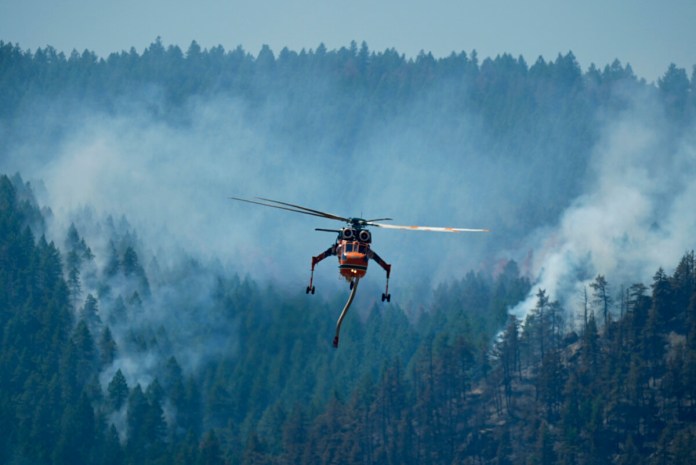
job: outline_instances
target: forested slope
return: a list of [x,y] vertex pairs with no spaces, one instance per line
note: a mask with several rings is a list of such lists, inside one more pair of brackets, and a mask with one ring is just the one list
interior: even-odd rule
[[[328,343],[334,314],[325,306],[307,306],[303,296],[283,296],[247,280],[219,275],[208,305],[169,308],[171,319],[179,312],[199,312],[201,321],[216,313],[215,326],[235,329],[221,336],[228,350],[210,355],[193,371],[185,374],[176,358],[176,337],[186,337],[192,351],[220,338],[210,328],[196,336],[176,334],[176,325],[153,327],[137,321],[140,312],[167,290],[165,281],[148,285],[148,290],[123,286],[117,295],[88,296],[78,309],[70,303],[80,286],[70,269],[72,255],[81,253],[85,261],[95,260],[88,246],[73,229],[72,250],[64,257],[54,244],[32,234],[43,226],[29,187],[2,176],[0,223],[2,230],[2,338],[0,366],[2,381],[3,462],[68,463],[277,463],[481,463],[688,463],[693,459],[696,359],[696,264],[693,253],[686,254],[671,275],[659,269],[649,287],[638,282],[621,294],[620,316],[602,315],[610,284],[601,275],[592,284],[583,325],[570,333],[561,306],[540,290],[536,308],[523,323],[513,316],[493,344],[495,329],[504,322],[506,310],[530,289],[513,262],[495,279],[471,273],[463,280],[437,290],[431,308],[416,322],[409,322],[398,307],[374,308],[366,321],[351,320],[340,352],[331,350]],[[113,284],[138,267],[135,250],[127,247],[112,269],[97,269],[94,278],[113,294]],[[119,367],[119,359],[149,359],[146,376],[129,384]]]
[[[49,48],[30,52],[0,41],[0,165],[27,171],[0,179],[0,463],[178,463],[690,463],[695,461],[696,273],[692,251],[676,263],[660,263],[651,282],[624,282],[634,262],[617,260],[620,279],[589,266],[578,267],[576,282],[592,281],[574,303],[537,288],[535,306],[522,322],[507,313],[532,291],[527,235],[557,223],[596,177],[606,123],[640,109],[655,118],[663,164],[646,168],[654,174],[670,173],[672,157],[683,175],[690,172],[688,144],[696,110],[696,78],[673,66],[656,85],[645,83],[619,62],[582,72],[572,53],[530,64],[507,55],[479,60],[474,51],[437,59],[425,53],[410,61],[391,49],[378,53],[355,44],[339,50],[282,51],[276,56],[266,47],[255,57],[241,50],[166,47],[158,40],[142,53],[131,50],[100,59],[87,51],[66,57]],[[93,120],[132,130],[140,124],[164,129],[164,135],[188,134],[202,115],[215,120],[229,110],[247,124],[263,128],[263,150],[280,152],[281,171],[297,165],[309,170],[301,185],[334,199],[368,199],[383,207],[394,203],[385,172],[374,175],[369,168],[383,164],[398,171],[393,176],[446,173],[426,186],[427,203],[406,194],[398,196],[406,212],[472,214],[496,230],[468,263],[450,250],[460,246],[444,241],[406,250],[424,261],[455,257],[434,289],[427,288],[416,303],[375,305],[350,313],[339,350],[330,349],[331,331],[345,295],[312,300],[271,280],[289,249],[260,238],[264,248],[242,241],[266,267],[263,273],[234,266],[216,249],[216,260],[181,249],[209,242],[215,224],[195,222],[197,210],[175,211],[178,226],[202,224],[200,230],[169,248],[139,230],[149,225],[86,207],[76,213],[51,209],[64,193],[50,191],[36,177],[60,165],[56,159],[81,148],[75,141],[76,122],[91,136]],[[213,158],[192,150],[183,160],[166,151],[153,155],[162,171],[184,171],[173,185],[187,194],[202,189],[195,166],[213,161],[212,178],[229,140],[216,138],[228,125],[204,126],[205,140],[212,140]],[[477,181],[481,196],[451,195],[452,183]],[[78,185],[95,172],[66,170],[56,174]],[[358,167],[337,190],[334,166]],[[137,190],[119,192],[115,203],[149,200]],[[149,155],[137,150],[140,140],[118,155],[131,162]],[[119,173],[118,159],[109,159],[103,182]],[[247,224],[239,217],[225,222],[224,235]],[[236,158],[224,176],[248,175]],[[161,195],[152,211],[167,210],[169,197]],[[651,227],[658,234],[676,225],[666,220]],[[656,253],[630,251],[652,265]],[[431,282],[423,279],[402,284],[421,290]],[[253,165],[262,155],[245,151],[243,161]],[[282,176],[261,165],[271,184]],[[104,151],[94,150],[86,160],[96,165]],[[627,248],[635,244],[628,232],[620,238]],[[404,269],[399,281],[412,279]],[[318,164],[332,170],[311,171]]]
[[[506,307],[519,300],[529,288],[512,263],[496,280],[472,273],[463,281],[438,290],[433,312],[413,325],[398,307],[375,307],[364,322],[357,315],[346,325],[342,350],[334,351],[329,344],[338,301],[309,306],[305,294],[287,296],[237,276],[214,275],[205,302],[186,302],[184,291],[171,300],[172,288],[190,286],[198,274],[210,274],[193,263],[149,278],[140,264],[135,245],[122,238],[113,243],[113,257],[97,257],[73,226],[65,240],[64,256],[42,233],[43,219],[28,187],[18,176],[13,181],[2,176],[2,247],[2,402],[4,430],[13,432],[3,438],[3,461],[24,460],[53,463],[184,461],[203,453],[214,438],[224,444],[220,452],[237,462],[249,441],[266,444],[267,452],[278,455],[301,444],[289,445],[283,433],[321,416],[324,409],[359,393],[368,396],[394,370],[403,377],[408,365],[413,370],[435,351],[445,350],[451,357],[466,355],[458,372],[465,387],[476,357],[483,359],[495,330],[505,319]],[[470,314],[452,302],[465,300],[478,303],[478,309]],[[176,355],[190,363],[195,355],[196,366],[184,372]],[[88,281],[100,291],[97,296],[81,291]],[[150,313],[165,312],[165,321],[157,321]],[[165,309],[155,308],[170,298]],[[315,439],[310,435],[296,440]]]

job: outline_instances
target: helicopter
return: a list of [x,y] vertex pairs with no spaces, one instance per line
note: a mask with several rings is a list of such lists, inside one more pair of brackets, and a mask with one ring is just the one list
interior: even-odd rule
[[349,299],[339,317],[336,327],[336,332],[332,344],[334,348],[338,348],[340,329],[344,318],[354,299],[360,279],[364,277],[367,271],[369,260],[373,260],[386,272],[386,284],[385,291],[381,296],[382,302],[391,302],[391,296],[389,289],[389,280],[391,272],[391,265],[382,259],[372,248],[372,233],[366,228],[371,227],[387,229],[454,233],[475,232],[489,232],[489,229],[482,229],[418,226],[407,226],[382,223],[382,221],[392,221],[392,218],[381,218],[369,219],[345,217],[285,202],[255,196],[254,200],[237,197],[228,197],[234,200],[342,222],[346,224],[340,229],[315,228],[316,231],[337,233],[337,237],[333,245],[311,259],[311,271],[309,283],[305,290],[307,294],[315,294],[315,287],[313,283],[314,271],[317,264],[328,257],[337,255],[340,276],[348,282],[351,292]]

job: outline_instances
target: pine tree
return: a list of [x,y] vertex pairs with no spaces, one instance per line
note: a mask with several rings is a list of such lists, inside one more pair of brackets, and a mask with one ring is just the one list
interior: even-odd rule
[[139,463],[143,462],[147,459],[147,455],[150,436],[147,430],[149,410],[149,405],[140,385],[138,383],[132,390],[128,398],[127,411],[127,427],[126,431],[127,439],[127,445],[126,449],[127,459]]
[[109,245],[109,255],[104,271],[105,276],[109,278],[116,276],[121,269],[121,262],[117,251],[115,246],[112,240]]
[[[252,465],[266,465],[271,463],[270,457],[268,457],[266,444],[261,440],[256,432],[252,431],[248,436],[242,457],[242,463]],[[329,463],[324,461],[323,463]]]
[[511,408],[512,396],[512,383],[514,377],[521,378],[520,346],[519,337],[519,323],[516,316],[510,314],[507,326],[497,347],[497,351],[502,371],[502,381],[505,393],[506,406],[508,410]]
[[196,461],[196,465],[224,465],[225,463],[219,441],[215,432],[211,430],[211,431],[205,434],[201,443],[199,453],[198,460]]
[[696,258],[693,250],[684,255],[681,259],[675,270],[673,275],[670,280],[675,311],[684,313],[680,310],[688,308],[691,297],[696,290]]
[[129,389],[125,377],[120,369],[118,369],[109,384],[107,390],[108,397],[110,405],[113,410],[119,410],[124,404],[129,395]]
[[101,337],[99,341],[99,352],[100,360],[102,368],[103,368],[113,363],[115,359],[118,352],[118,348],[116,343],[112,335],[110,328],[107,325],[102,332]]
[[80,268],[79,270],[80,261],[74,251],[71,251],[67,257],[67,263],[68,277],[67,282],[70,293],[71,306],[77,310],[80,300],[81,302],[82,286],[80,276]]
[[[146,393],[148,405],[147,411],[144,420],[145,422],[143,426],[145,435],[147,441],[153,449],[161,449],[167,436],[167,427],[162,406],[164,399],[164,391],[156,378],[148,387]],[[156,454],[162,453],[162,450],[157,450]]]
[[598,275],[590,285],[593,290],[593,302],[595,306],[602,314],[605,328],[608,327],[610,320],[610,308],[612,301],[609,294],[609,286],[606,278],[602,275]]
[[559,350],[549,350],[542,361],[537,380],[539,396],[545,407],[546,413],[546,420],[549,422],[554,422],[558,419],[558,415],[563,401],[563,390],[566,380],[566,374],[561,361]]
[[301,406],[296,405],[292,410],[288,418],[283,425],[282,437],[283,443],[283,462],[288,463],[300,463],[303,455],[305,442],[307,439],[307,419]]
[[98,330],[101,326],[102,322],[99,314],[98,301],[92,294],[88,294],[85,300],[84,305],[80,313],[81,319],[85,321],[91,331]]
[[118,433],[114,425],[112,424],[107,428],[103,442],[101,453],[95,461],[104,465],[121,465],[124,461],[124,456],[123,449],[121,445]]
[[70,465],[74,464],[79,465],[92,463],[96,440],[94,411],[87,397],[83,394],[76,405],[68,405],[64,411],[63,418],[61,422],[61,428],[55,452],[55,463]]

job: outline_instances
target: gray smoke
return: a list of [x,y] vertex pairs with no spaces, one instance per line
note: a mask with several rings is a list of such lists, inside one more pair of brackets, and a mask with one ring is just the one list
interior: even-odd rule
[[[176,125],[151,118],[148,105],[133,104],[113,115],[79,109],[60,116],[65,134],[53,143],[42,138],[27,140],[7,156],[3,170],[21,172],[26,179],[43,182],[45,197],[40,200],[54,211],[56,237],[66,230],[76,213],[88,209],[117,218],[126,217],[143,244],[155,250],[161,263],[185,253],[205,261],[216,260],[235,271],[288,288],[303,289],[309,276],[310,257],[326,249],[335,239],[329,234],[313,231],[313,227],[336,228],[339,223],[230,201],[227,196],[261,196],[292,202],[344,216],[393,217],[396,224],[495,228],[502,211],[512,210],[516,184],[498,173],[500,160],[489,161],[476,150],[475,124],[462,121],[453,122],[425,97],[392,120],[380,122],[366,130],[350,156],[338,155],[326,140],[303,141],[300,152],[268,127],[285,109],[280,103],[260,111],[267,117],[247,120],[248,104],[233,99],[197,100],[187,106],[190,124]],[[449,235],[374,230],[374,248],[394,267],[392,284],[395,299],[413,297],[408,289],[416,283],[428,288],[445,279],[460,277],[489,259],[493,235]],[[333,259],[316,269],[320,287],[331,293],[339,283]],[[384,280],[382,271],[375,266],[367,278],[381,289]],[[512,160],[505,165],[517,174],[525,168]],[[47,134],[57,118],[42,116],[48,127],[40,131]]]
[[634,96],[628,109],[607,119],[601,137],[592,154],[591,170],[585,190],[561,216],[556,226],[537,231],[529,240],[533,250],[530,271],[535,280],[535,284],[527,299],[510,311],[522,318],[535,306],[537,289],[545,289],[552,299],[558,299],[572,315],[579,315],[584,290],[598,274],[605,275],[616,294],[622,286],[638,283],[649,284],[654,273],[661,267],[667,269],[676,265],[683,254],[694,248],[696,189],[696,140],[694,128],[675,128],[666,120],[661,106],[648,96]]
[[[459,87],[445,81],[382,115],[364,115],[353,128],[332,105],[349,99],[329,83],[315,82],[310,95],[298,100],[308,107],[299,112],[290,96],[275,94],[259,102],[218,95],[192,98],[177,109],[177,117],[162,118],[169,111],[162,90],[150,87],[123,99],[110,113],[69,101],[31,103],[17,117],[0,160],[0,172],[19,173],[40,188],[40,203],[52,209],[51,236],[60,244],[73,221],[94,252],[100,270],[109,254],[108,215],[135,239],[140,260],[150,278],[163,281],[132,324],[167,328],[180,338],[177,357],[187,371],[220,351],[234,352],[235,328],[220,328],[214,314],[195,310],[209,307],[216,274],[247,276],[263,285],[270,283],[286,292],[303,293],[309,277],[311,258],[333,244],[334,236],[313,229],[340,227],[332,221],[231,201],[228,196],[259,196],[290,202],[344,216],[371,218],[392,217],[395,224],[491,228],[491,234],[440,234],[374,229],[374,248],[393,268],[390,289],[394,302],[410,312],[428,303],[433,286],[444,281],[460,278],[473,269],[491,269],[498,260],[514,257],[522,264],[532,249],[530,271],[553,298],[571,302],[579,286],[599,272],[616,281],[644,280],[659,266],[669,265],[688,248],[694,219],[686,213],[693,200],[694,140],[685,132],[675,140],[649,99],[640,99],[617,119],[607,118],[600,143],[594,148],[591,175],[558,168],[565,154],[549,153],[549,146],[563,150],[558,140],[539,140],[546,123],[531,123],[531,136],[506,144],[493,144],[483,116],[457,107]],[[125,350],[106,376],[120,368],[131,382],[147,383],[159,358]],[[315,276],[318,300],[349,291],[331,258],[318,266]],[[358,314],[378,301],[384,285],[384,272],[373,263],[353,306]],[[556,225],[530,232],[522,225],[544,223],[527,219],[531,208],[556,212],[568,207]],[[571,174],[583,193],[566,206]],[[125,339],[130,328],[114,328],[115,337]],[[522,315],[533,301],[529,300],[512,311]],[[551,124],[557,115],[547,108],[543,117]],[[225,336],[201,337],[215,327]],[[561,142],[573,136],[554,129]],[[290,116],[305,115],[305,121],[286,121]],[[171,312],[171,306],[186,307],[190,312]],[[101,302],[101,310],[108,314],[111,302]],[[180,268],[191,268],[191,273],[177,277]]]

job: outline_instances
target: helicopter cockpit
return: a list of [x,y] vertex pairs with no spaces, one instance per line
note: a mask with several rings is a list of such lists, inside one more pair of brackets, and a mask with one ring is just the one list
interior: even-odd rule
[[344,249],[344,253],[355,252],[362,254],[366,254],[368,249],[368,247],[366,244],[355,241],[357,242],[347,243],[346,242]]

